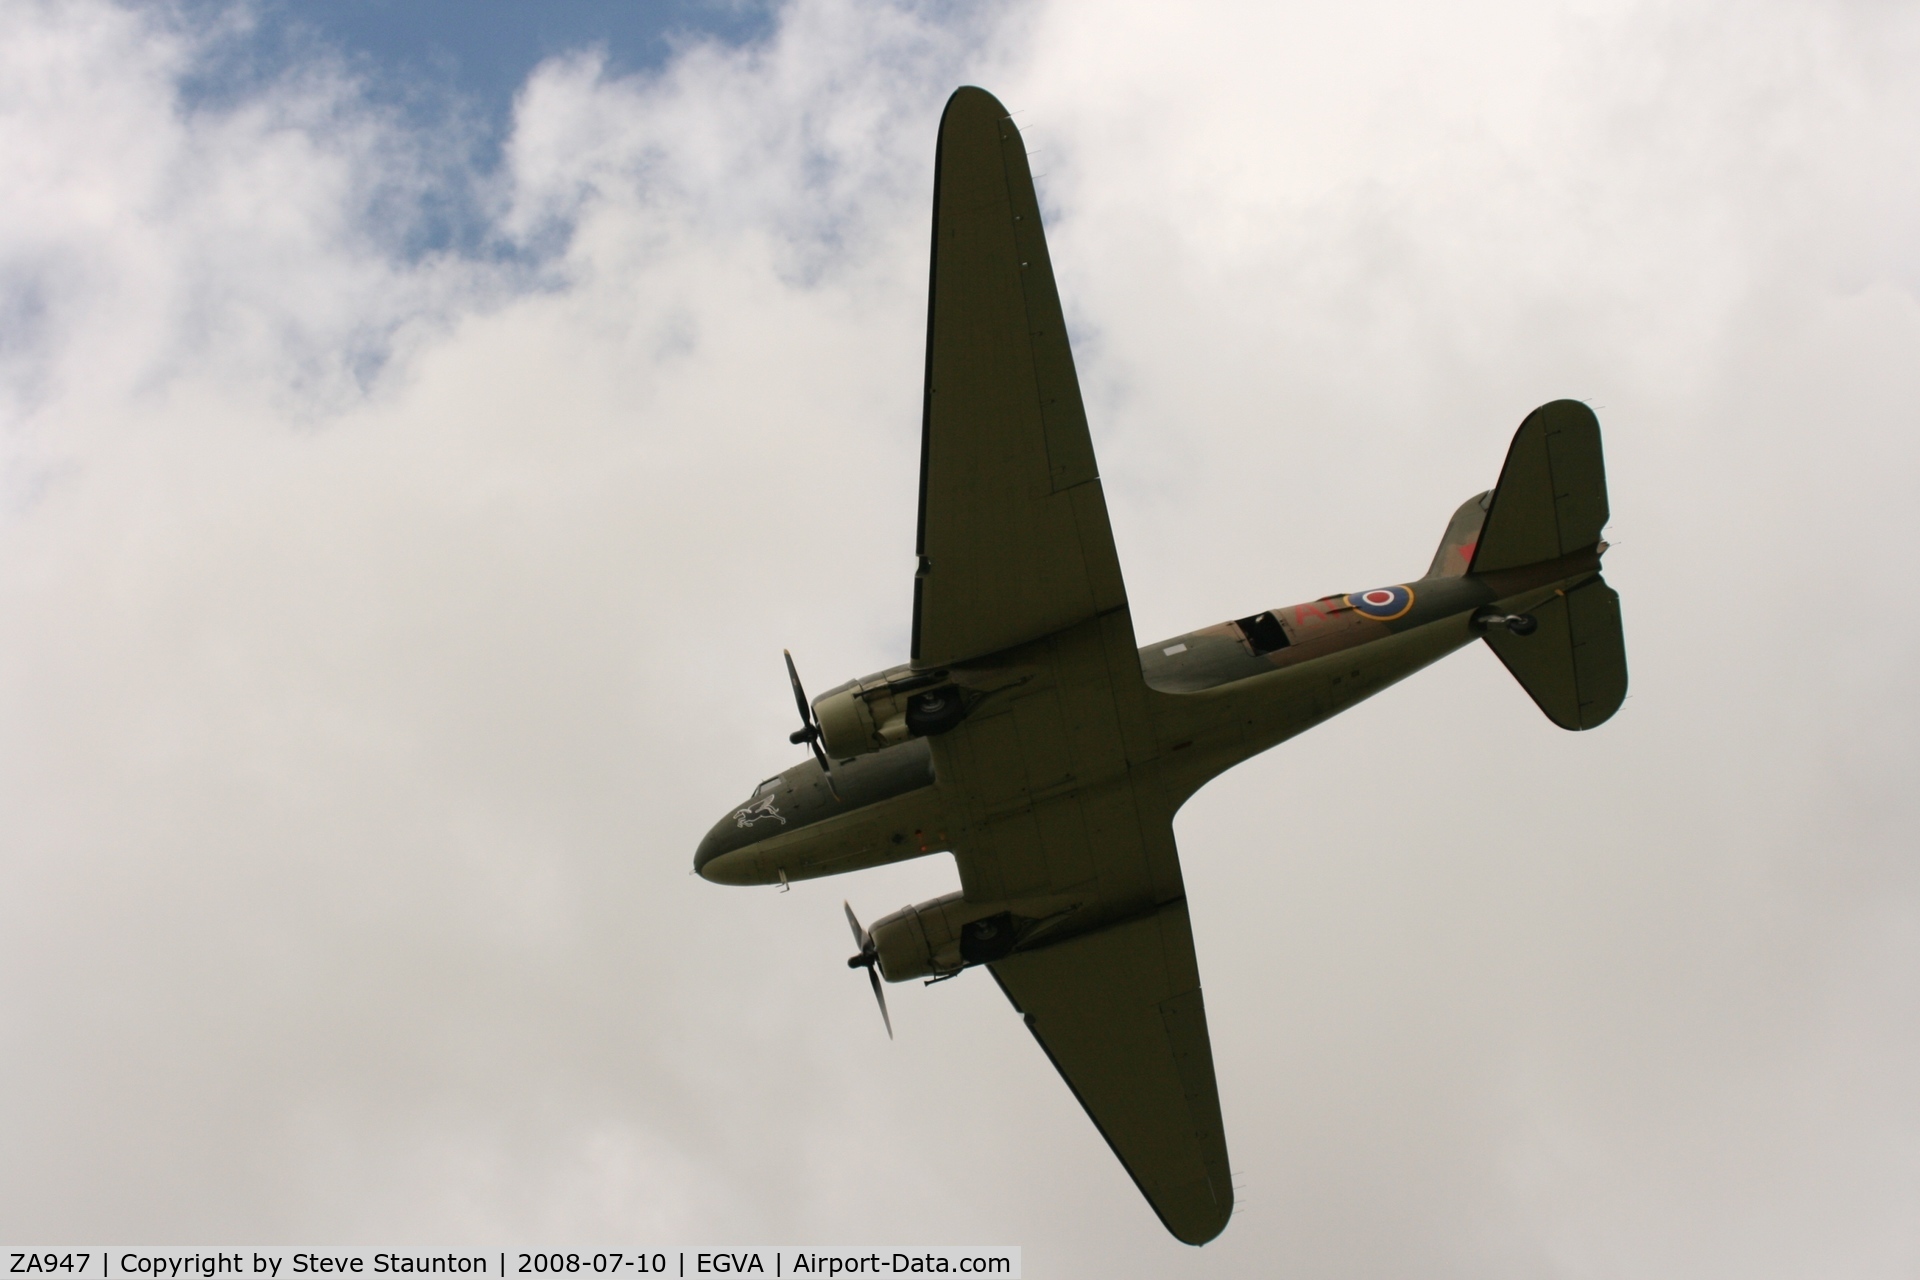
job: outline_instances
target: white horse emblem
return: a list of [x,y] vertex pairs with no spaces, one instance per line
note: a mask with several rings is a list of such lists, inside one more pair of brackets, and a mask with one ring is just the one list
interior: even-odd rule
[[775,794],[770,791],[764,795],[738,810],[733,815],[737,828],[748,828],[764,818],[771,818],[786,826],[787,821],[779,812],[775,804]]

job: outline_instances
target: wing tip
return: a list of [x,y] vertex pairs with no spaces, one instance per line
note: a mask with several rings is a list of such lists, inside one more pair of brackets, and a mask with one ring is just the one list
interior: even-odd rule
[[1180,1242],[1195,1247],[1204,1246],[1221,1235],[1230,1221],[1234,1207],[1231,1190],[1228,1188],[1224,1205],[1215,1199],[1209,1207],[1214,1210],[1213,1214],[1197,1213],[1177,1226],[1149,1197],[1149,1204],[1153,1206],[1163,1225]]
[[971,115],[975,114],[988,116],[994,120],[1007,119],[1011,114],[993,93],[974,85],[962,85],[955,89],[948,99],[942,115],[942,126],[958,112]]

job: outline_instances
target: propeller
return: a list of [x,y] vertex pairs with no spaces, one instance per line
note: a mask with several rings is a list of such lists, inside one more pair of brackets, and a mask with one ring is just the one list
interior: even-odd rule
[[873,991],[890,1039],[893,1035],[881,979],[878,970],[878,950],[870,932],[863,928],[851,908],[850,903],[843,902],[845,913],[860,952],[847,960],[848,968],[865,968],[868,972]]
[[830,763],[821,743],[822,733],[803,688],[790,652],[782,649],[796,703],[802,722],[802,727],[789,735],[789,741],[796,745],[807,744],[823,771],[830,792],[837,801],[839,797],[833,780]]

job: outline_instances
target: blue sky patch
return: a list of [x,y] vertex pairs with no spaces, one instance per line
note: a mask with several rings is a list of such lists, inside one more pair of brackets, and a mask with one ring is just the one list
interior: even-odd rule
[[310,63],[333,62],[349,70],[367,103],[398,111],[417,134],[429,138],[439,174],[428,190],[409,193],[402,235],[408,255],[448,248],[480,250],[486,220],[475,196],[475,182],[496,170],[511,121],[513,96],[540,61],[593,46],[604,51],[609,74],[621,75],[663,67],[678,45],[706,38],[741,45],[770,34],[776,18],[776,0],[308,0],[262,0],[248,7],[225,0],[186,0],[177,11],[187,26],[217,34],[180,88],[184,106],[218,108],[239,102]]

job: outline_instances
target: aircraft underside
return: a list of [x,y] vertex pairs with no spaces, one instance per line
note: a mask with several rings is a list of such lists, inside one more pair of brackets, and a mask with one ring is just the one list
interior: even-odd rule
[[1619,708],[1627,685],[1618,598],[1599,574],[1608,509],[1598,423],[1586,405],[1560,400],[1534,410],[1515,434],[1497,485],[1457,508],[1425,575],[1415,580],[1269,610],[1138,648],[1023,144],[1001,104],[979,89],[961,88],[949,102],[939,137],[910,653],[903,664],[808,699],[787,659],[809,759],[763,782],[711,829],[694,856],[700,876],[727,885],[780,885],[950,850],[960,887],[863,927],[847,909],[858,952],[885,1015],[882,980],[941,979],[981,966],[990,972],[1163,1223],[1179,1240],[1201,1245],[1226,1227],[1234,1199],[1198,969],[1172,822],[1177,809],[1211,778],[1336,714],[1461,647],[1484,640],[1555,725],[1591,729]]

